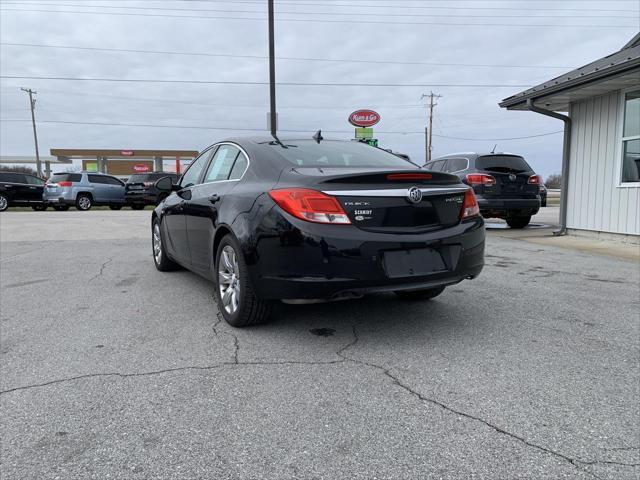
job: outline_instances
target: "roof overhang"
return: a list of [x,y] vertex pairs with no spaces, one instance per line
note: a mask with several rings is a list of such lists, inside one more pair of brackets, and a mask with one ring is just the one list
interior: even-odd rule
[[605,94],[614,91],[640,84],[640,45],[635,45],[598,60],[505,99],[499,105],[510,110],[527,110],[527,100],[532,100],[534,105],[553,111],[568,111],[570,103],[586,98]]
[[185,159],[194,158],[198,155],[198,151],[186,150],[137,150],[125,149],[121,150],[109,149],[51,149],[50,154],[58,158],[71,161],[73,159],[94,159],[98,157],[103,157],[109,159],[132,159],[141,160],[145,159],[152,160],[155,158],[174,158],[179,157]]

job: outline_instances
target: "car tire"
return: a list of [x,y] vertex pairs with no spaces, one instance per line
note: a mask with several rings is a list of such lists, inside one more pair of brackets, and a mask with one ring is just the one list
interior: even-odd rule
[[7,196],[3,194],[0,194],[0,212],[3,211],[7,210],[9,206],[9,200]]
[[176,270],[180,268],[178,264],[174,262],[167,256],[160,229],[160,222],[155,218],[152,225],[152,253],[155,265],[158,271],[164,272]]
[[91,195],[83,193],[78,195],[75,203],[76,207],[76,209],[82,211],[86,211],[90,210],[93,204],[93,201]]
[[122,206],[123,205],[110,205],[109,207],[110,209],[115,211],[120,210],[121,210]]
[[407,291],[398,291],[394,292],[398,297],[404,300],[419,301],[423,301],[432,299],[441,294],[445,290],[445,286],[436,287],[428,289]]
[[48,209],[47,205],[32,205],[31,208],[35,211],[44,211]]
[[69,210],[70,207],[67,205],[54,205],[53,208],[54,210],[59,211],[65,211]]
[[143,210],[145,207],[145,205],[141,204],[132,204],[131,207],[131,209],[136,210]]
[[[215,298],[220,312],[223,317],[231,326],[240,328],[263,323],[268,320],[272,309],[272,302],[260,300],[256,296],[248,274],[248,270],[238,242],[232,235],[228,234],[221,240],[216,253],[215,270],[216,274],[215,289]],[[224,277],[226,282],[220,282]]]
[[529,224],[531,219],[531,214],[526,216],[521,216],[507,217],[506,221],[510,228],[515,229],[521,229],[525,227]]

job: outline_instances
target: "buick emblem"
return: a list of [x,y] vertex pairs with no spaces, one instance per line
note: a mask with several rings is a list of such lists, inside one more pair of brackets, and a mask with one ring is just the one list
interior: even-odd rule
[[422,199],[422,191],[417,187],[411,187],[408,191],[407,196],[408,200],[413,203],[419,203]]
[[517,177],[516,176],[516,175],[512,173],[508,175],[510,176],[508,177],[510,181],[515,181]]

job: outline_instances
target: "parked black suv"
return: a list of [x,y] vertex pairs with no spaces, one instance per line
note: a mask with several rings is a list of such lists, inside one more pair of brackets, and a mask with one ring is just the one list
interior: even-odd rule
[[32,175],[22,173],[6,172],[0,172],[0,211],[4,211],[11,206],[30,206],[35,210],[39,211],[46,210],[47,206],[43,201],[44,180]]
[[507,153],[459,153],[440,157],[426,164],[425,168],[430,170],[451,173],[458,176],[463,182],[473,187],[479,204],[482,216],[486,218],[492,217],[503,218],[511,228],[523,228],[529,224],[532,215],[536,214],[541,206],[540,187],[542,180],[533,170],[521,156]]
[[167,192],[160,192],[155,186],[155,182],[162,177],[170,177],[175,184],[179,178],[177,174],[162,172],[150,172],[152,173],[134,174],[128,179],[125,185],[125,201],[132,209],[137,210],[143,209],[147,205],[157,205],[166,198]]

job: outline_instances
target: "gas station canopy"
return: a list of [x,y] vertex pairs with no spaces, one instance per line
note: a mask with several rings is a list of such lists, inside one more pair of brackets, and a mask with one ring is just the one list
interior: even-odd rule
[[153,171],[164,171],[163,165],[165,160],[175,160],[175,173],[181,173],[181,161],[190,162],[198,155],[198,151],[186,150],[136,150],[126,149],[122,150],[108,149],[58,149],[54,148],[50,150],[50,154],[61,162],[67,163],[77,159],[82,161],[84,170],[91,170],[118,175],[129,175],[136,172]]

